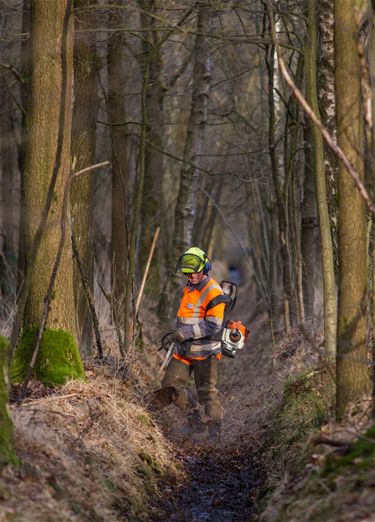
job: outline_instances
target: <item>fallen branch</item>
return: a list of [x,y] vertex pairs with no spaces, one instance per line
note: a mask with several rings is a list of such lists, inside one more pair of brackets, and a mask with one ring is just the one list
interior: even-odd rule
[[343,441],[335,439],[332,439],[324,435],[319,435],[317,436],[312,438],[311,441],[313,445],[325,444],[326,445],[333,446],[331,447],[345,448],[349,449],[352,445],[352,443],[348,441]]

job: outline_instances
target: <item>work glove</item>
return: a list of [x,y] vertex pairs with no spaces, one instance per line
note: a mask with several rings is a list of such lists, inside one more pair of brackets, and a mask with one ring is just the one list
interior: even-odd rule
[[173,336],[174,340],[179,343],[183,342],[191,337],[191,335],[183,328],[178,328],[174,331]]

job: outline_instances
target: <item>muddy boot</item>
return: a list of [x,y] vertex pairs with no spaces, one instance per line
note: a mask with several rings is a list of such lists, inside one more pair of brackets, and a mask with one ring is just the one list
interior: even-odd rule
[[217,423],[212,422],[208,423],[208,441],[212,444],[219,444],[221,441],[221,425],[218,423]]

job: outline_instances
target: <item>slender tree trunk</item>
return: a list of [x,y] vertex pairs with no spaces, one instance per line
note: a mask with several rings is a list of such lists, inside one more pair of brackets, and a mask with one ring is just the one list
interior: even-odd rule
[[[110,37],[108,45],[108,105],[109,121],[111,125],[111,153],[112,175],[112,249],[113,279],[112,283],[115,311],[118,317],[123,313],[128,250],[127,215],[128,173],[128,162],[126,128],[123,124],[126,118],[124,94],[124,88],[126,79],[123,53],[124,47],[123,32],[114,32]],[[114,9],[110,16],[110,26],[114,29],[119,28],[123,20],[122,15]],[[115,4],[124,5],[122,0]]]
[[[95,163],[96,122],[98,107],[97,78],[96,38],[95,33],[76,34],[74,53],[75,76],[73,126],[72,131],[72,156],[76,171],[80,170]],[[73,183],[71,193],[72,229],[87,282],[88,289],[93,292],[94,263],[93,252],[93,176],[89,174],[76,178]],[[92,354],[93,328],[91,315],[78,266],[74,265],[74,287],[78,326],[80,351],[85,354]],[[84,11],[77,16],[76,23],[77,29],[87,29],[92,27],[94,20],[93,14],[88,10]],[[84,0],[79,4],[82,6],[95,5],[91,0]]]
[[275,63],[274,65],[275,49],[273,45],[267,48],[266,53],[266,60],[269,78],[268,90],[269,112],[269,127],[268,131],[269,149],[271,164],[272,177],[275,191],[278,221],[280,252],[282,267],[283,294],[284,326],[286,333],[289,333],[291,328],[290,312],[291,292],[291,282],[289,268],[288,231],[287,208],[287,191],[284,195],[283,193],[279,178],[279,171],[276,154],[276,142],[275,137],[276,119],[274,95],[274,79]]
[[[336,356],[336,318],[337,310],[333,255],[326,190],[324,163],[324,155],[323,138],[318,128],[314,125],[308,124],[311,130],[313,167],[315,174],[318,211],[319,217],[324,288],[324,317],[325,351],[326,356],[332,359]],[[317,40],[316,15],[316,0],[306,0],[308,27],[308,31],[305,46],[306,94],[308,102],[315,114],[319,115],[316,79]]]
[[0,336],[0,428],[0,470],[4,464],[17,464],[17,459],[13,451],[13,424],[9,414],[8,401],[9,380],[8,373],[8,358],[9,344],[7,340]]
[[[355,399],[372,388],[367,362],[366,328],[367,324],[367,253],[365,205],[341,161],[339,167],[339,263],[338,337],[337,356],[337,414],[342,415],[348,402]],[[362,143],[363,139],[360,78],[356,39],[358,32],[356,20],[362,1],[343,0],[335,3],[335,43],[337,122],[337,133],[338,143],[363,181],[364,174]]]
[[[23,334],[13,361],[12,374],[19,381],[25,373],[35,342],[35,332],[41,323],[44,310],[44,303],[59,242],[63,196],[70,170],[70,149],[73,89],[73,19],[70,0],[57,0],[51,4],[50,0],[32,0],[31,5],[31,51],[33,68],[30,85],[30,113],[28,117],[25,172],[25,195],[26,253],[34,252],[33,243],[47,198],[52,196],[51,207],[38,250],[33,259],[27,258],[27,270],[31,276],[23,322]],[[72,252],[70,242],[65,241],[48,318],[47,328],[43,335],[43,341],[35,369],[35,377],[48,384],[62,383],[71,378],[79,378],[84,375],[75,338],[76,328],[74,304]],[[70,230],[67,223],[67,234],[70,238]]]
[[[334,31],[334,0],[316,0],[317,12],[317,47],[318,51],[317,58],[317,76],[318,102],[322,122],[329,131],[332,138],[336,143],[336,115],[335,82]],[[327,190],[327,197],[330,222],[334,261],[335,277],[337,276],[338,267],[337,226],[337,218],[338,202],[337,191],[338,169],[338,161],[336,156],[330,147],[324,141],[324,162]]]
[[[155,230],[160,225],[162,210],[162,194],[161,189],[163,181],[163,156],[157,149],[162,149],[162,138],[164,122],[163,113],[163,100],[165,92],[161,79],[162,58],[158,43],[159,38],[156,29],[158,22],[153,15],[157,14],[156,0],[138,0],[142,9],[141,18],[142,27],[148,28],[144,34],[143,46],[144,56],[149,55],[149,83],[146,96],[147,126],[145,157],[145,184],[146,190],[143,191],[139,252],[139,265],[140,273],[142,275],[146,264],[149,247]],[[154,254],[149,274],[149,280],[146,290],[154,295],[158,294],[160,290],[160,272],[158,256]]]
[[125,351],[129,350],[134,337],[135,310],[133,301],[135,297],[133,291],[134,287],[136,256],[136,241],[140,223],[142,200],[145,175],[145,170],[147,122],[148,120],[146,99],[147,97],[147,90],[149,83],[149,63],[147,58],[143,66],[141,101],[141,112],[142,118],[139,155],[139,168],[134,195],[134,203],[131,229],[129,239],[129,262],[125,290],[124,323],[124,339]]
[[[21,47],[21,59],[22,75],[24,80],[20,87],[21,97],[21,105],[23,109],[21,120],[21,144],[19,152],[20,188],[20,200],[19,231],[18,259],[17,282],[17,296],[19,294],[24,281],[26,269],[25,223],[25,208],[23,202],[25,201],[24,186],[25,159],[27,131],[26,127],[27,123],[27,116],[29,113],[29,101],[31,74],[31,45],[30,36],[23,39]],[[22,25],[22,34],[30,34],[30,0],[24,0],[23,4]]]
[[[184,163],[181,170],[180,183],[175,212],[175,225],[172,244],[172,260],[176,261],[181,254],[192,244],[194,222],[196,213],[196,198],[200,173],[199,169],[200,157],[204,144],[204,131],[206,123],[208,98],[211,73],[209,37],[213,14],[213,8],[209,5],[198,3],[197,32],[193,53],[194,62],[191,107],[184,151],[183,155]],[[171,318],[174,314],[174,308],[177,303],[172,300],[177,298],[178,275],[173,275],[168,281],[164,289],[161,304],[165,317]]]

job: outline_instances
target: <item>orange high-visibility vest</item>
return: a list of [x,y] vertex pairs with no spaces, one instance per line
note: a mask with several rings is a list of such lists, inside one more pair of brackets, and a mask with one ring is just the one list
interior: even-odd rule
[[223,295],[223,291],[221,287],[213,278],[208,277],[199,284],[194,286],[187,285],[184,290],[177,315],[177,325],[180,326],[188,325],[192,326],[194,337],[192,341],[184,343],[187,349],[186,359],[204,359],[211,355],[217,355],[221,354],[221,341],[214,338],[207,334],[207,323],[209,323],[210,329],[214,328],[218,334],[221,330],[224,316],[225,304],[221,303],[213,307],[206,311],[208,304],[217,296]]

